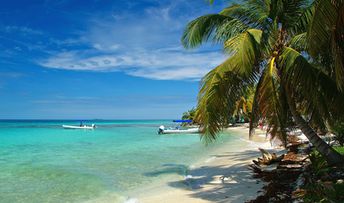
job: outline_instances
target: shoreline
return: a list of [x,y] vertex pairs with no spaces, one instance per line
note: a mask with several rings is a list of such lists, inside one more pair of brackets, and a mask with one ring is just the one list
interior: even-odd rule
[[260,156],[259,147],[266,149],[272,149],[270,142],[264,140],[264,132],[257,132],[252,142],[248,137],[248,128],[244,126],[234,126],[224,130],[238,137],[238,141],[225,143],[219,148],[214,150],[210,156],[206,159],[196,161],[190,168],[186,177],[181,177],[174,180],[163,185],[155,185],[144,189],[137,194],[133,194],[133,198],[128,198],[126,202],[153,203],[157,202],[170,203],[178,202],[195,203],[224,202],[244,202],[256,198],[264,185],[263,182],[252,177],[253,173],[248,167],[252,160]]

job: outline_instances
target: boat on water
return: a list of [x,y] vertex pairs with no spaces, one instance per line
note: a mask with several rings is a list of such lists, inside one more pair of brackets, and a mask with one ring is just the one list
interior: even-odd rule
[[158,133],[161,134],[187,134],[198,133],[200,132],[199,128],[195,128],[181,129],[165,129],[163,128],[161,131],[161,127],[164,127],[165,126],[160,126],[159,131]]
[[[158,134],[187,134],[198,133],[200,132],[200,128],[196,127],[191,128],[187,128],[183,129],[180,125],[176,127],[172,128],[167,128],[166,130],[165,126],[161,125],[158,130]],[[190,123],[193,121],[191,120],[173,120],[173,122],[178,123]]]
[[82,125],[78,126],[70,125],[63,125],[61,126],[65,129],[94,129],[96,128],[95,124],[90,125],[92,126]]

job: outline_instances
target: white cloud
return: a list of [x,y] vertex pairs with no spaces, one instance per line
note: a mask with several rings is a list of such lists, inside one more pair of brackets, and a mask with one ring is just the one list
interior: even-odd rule
[[4,29],[5,32],[12,33],[17,33],[27,35],[27,34],[32,35],[43,35],[43,32],[39,30],[37,30],[24,26],[5,26]]
[[114,51],[119,49],[120,47],[120,45],[118,44],[102,45],[98,43],[96,43],[92,46],[96,49],[100,51]]
[[209,70],[210,69],[203,68],[185,67],[183,68],[175,68],[149,69],[140,69],[132,71],[131,70],[128,74],[130,75],[147,78],[151,79],[162,80],[197,80],[199,79],[206,74]]
[[216,52],[194,53],[180,50],[178,51],[171,51],[167,50],[154,50],[150,51],[144,50],[137,50],[130,53],[114,54],[108,54],[86,57],[85,56],[86,54],[82,52],[62,52],[43,61],[39,62],[41,66],[57,69],[64,69],[78,71],[99,71],[103,72],[112,71],[121,71],[129,75],[160,80],[174,80],[199,79],[210,70],[220,63],[221,63],[224,58],[223,54]]
[[173,7],[171,6],[163,8],[149,8],[145,10],[148,15],[159,20],[169,21],[170,19],[170,9]]
[[163,2],[157,1],[158,5],[145,8],[143,12],[131,13],[122,12],[120,11],[106,17],[97,15],[93,18],[88,20],[88,29],[81,33],[82,42],[88,45],[86,48],[77,47],[74,49],[67,48],[66,50],[58,52],[42,60],[38,61],[38,64],[47,68],[62,69],[78,71],[99,71],[103,72],[114,71],[120,71],[132,76],[141,77],[159,80],[198,80],[205,74],[224,60],[224,55],[218,51],[216,52],[195,52],[185,51],[180,44],[180,39],[182,32],[189,18],[198,16],[201,13],[200,8],[196,9],[191,9],[194,5],[181,0],[169,2]]

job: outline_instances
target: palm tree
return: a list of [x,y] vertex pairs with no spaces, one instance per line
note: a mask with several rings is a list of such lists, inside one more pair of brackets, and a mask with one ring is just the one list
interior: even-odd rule
[[311,3],[307,0],[248,0],[241,4],[233,4],[216,14],[202,16],[190,22],[186,28],[182,38],[183,45],[187,48],[194,48],[205,42],[209,41],[222,44],[229,57],[221,64],[209,72],[202,80],[198,100],[196,119],[203,124],[204,133],[201,137],[207,141],[216,140],[217,132],[227,125],[229,118],[234,113],[236,101],[251,88],[255,88],[250,124],[250,136],[254,133],[254,129],[261,118],[267,121],[271,135],[279,137],[282,141],[286,142],[287,134],[292,124],[295,122],[316,148],[327,160],[329,164],[335,165],[344,164],[344,158],[323,141],[310,126],[311,123],[325,125],[336,115],[344,115],[343,108],[336,108],[344,103],[344,94],[339,91],[335,82],[321,63],[306,52],[307,48],[305,40],[309,23],[312,19],[316,2]]
[[197,109],[193,108],[183,113],[182,118],[184,120],[194,120],[194,118],[196,110]]
[[235,106],[235,108],[233,112],[233,116],[238,117],[244,117],[245,121],[247,121],[250,117],[252,111],[252,107],[254,95],[255,88],[250,88],[244,95],[240,97],[238,101],[236,101]]

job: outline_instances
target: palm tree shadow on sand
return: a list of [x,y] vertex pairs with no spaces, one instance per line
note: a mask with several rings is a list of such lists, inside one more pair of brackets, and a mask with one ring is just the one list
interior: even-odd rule
[[[175,174],[184,176],[184,179],[175,181],[168,182],[168,186],[189,191],[193,191],[188,195],[193,198],[197,198],[214,202],[243,202],[255,198],[262,186],[259,180],[252,177],[253,173],[248,167],[249,162],[245,161],[257,158],[258,154],[257,150],[249,150],[242,152],[228,152],[211,156],[221,161],[222,165],[212,166],[202,166],[194,168],[190,168],[186,165],[174,164],[167,164],[162,166],[162,168],[146,174],[148,176],[159,176],[165,174]],[[252,192],[248,192],[249,189]]]

